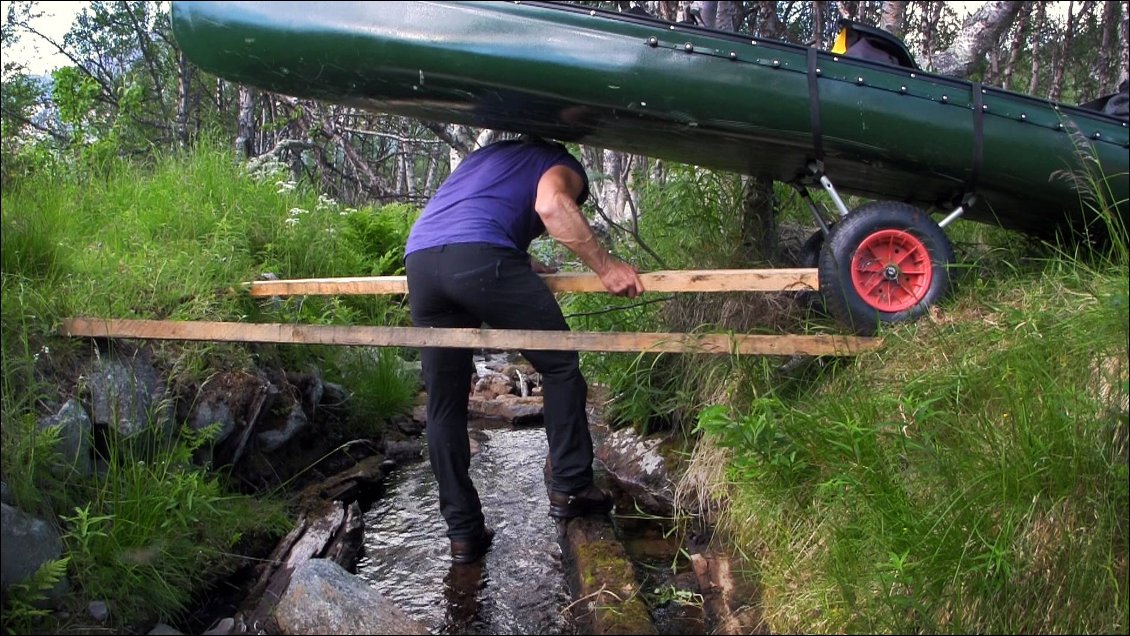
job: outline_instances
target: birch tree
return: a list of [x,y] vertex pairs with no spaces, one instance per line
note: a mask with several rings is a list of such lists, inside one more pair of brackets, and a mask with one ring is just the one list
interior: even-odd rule
[[965,78],[971,77],[980,70],[986,59],[987,54],[997,43],[1011,25],[1021,7],[1020,3],[1001,0],[984,3],[975,13],[965,19],[955,41],[947,50],[936,52],[931,56],[930,63],[934,72]]

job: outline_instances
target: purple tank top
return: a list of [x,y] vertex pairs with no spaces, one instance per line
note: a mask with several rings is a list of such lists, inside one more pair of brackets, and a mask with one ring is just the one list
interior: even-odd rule
[[448,244],[465,243],[486,243],[526,251],[531,241],[546,230],[534,208],[538,182],[545,172],[556,165],[565,164],[584,178],[583,192],[577,200],[579,206],[589,195],[587,176],[583,166],[560,144],[516,141],[503,141],[486,146],[468,155],[437,191],[413,226],[408,238],[405,253]]

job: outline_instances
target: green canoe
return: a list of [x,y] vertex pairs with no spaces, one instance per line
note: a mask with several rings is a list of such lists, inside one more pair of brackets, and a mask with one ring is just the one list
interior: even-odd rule
[[[524,2],[357,2],[173,2],[174,35],[189,58],[205,70],[230,80],[285,94],[337,102],[424,119],[530,133],[735,172],[767,175],[783,182],[805,177],[814,155],[807,48],[575,6]],[[819,109],[825,172],[842,192],[951,209],[971,185],[980,199],[965,216],[1039,235],[1086,221],[1077,191],[1056,173],[1079,168],[1077,141],[1098,159],[1126,216],[1129,131],[1124,120],[988,87],[983,88],[983,135],[980,174],[975,174],[975,97],[972,83],[823,52],[817,55]]]
[[[429,120],[528,133],[786,182],[889,202],[841,242],[826,269],[857,267],[857,276],[825,281],[822,261],[821,289],[854,290],[855,314],[877,312],[882,323],[921,313],[947,287],[952,250],[939,232],[929,213],[951,213],[1046,238],[1059,234],[1102,236],[1106,226],[1065,174],[1099,166],[1117,217],[1125,224],[1128,214],[1128,123],[1095,110],[1065,105],[900,66],[790,44],[571,5],[536,2],[178,2],[172,4],[173,32],[188,58],[210,73],[264,90]],[[908,286],[887,253],[927,250],[926,272]],[[866,268],[881,272],[892,289],[879,293],[866,279]],[[861,244],[887,267],[852,261]],[[887,235],[888,216],[911,219]],[[839,204],[841,227],[852,214]]]

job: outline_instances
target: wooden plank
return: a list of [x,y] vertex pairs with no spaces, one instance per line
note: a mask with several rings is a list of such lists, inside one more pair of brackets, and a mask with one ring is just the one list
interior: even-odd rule
[[882,343],[879,339],[854,336],[822,335],[775,335],[614,332],[574,332],[490,329],[456,329],[405,327],[305,325],[298,324],[72,318],[63,322],[60,335],[90,337],[336,345],[481,348],[505,350],[549,350],[694,353],[760,355],[852,355],[876,349]]
[[[818,289],[817,268],[793,268],[789,269],[676,270],[641,273],[641,278],[647,291],[664,293],[681,292],[708,292],[810,290]],[[318,278],[257,281],[245,283],[251,296],[393,294],[407,294],[406,276],[382,276],[375,277]],[[579,293],[604,292],[604,288],[596,274],[585,272],[542,274],[549,288],[556,293],[572,292]]]

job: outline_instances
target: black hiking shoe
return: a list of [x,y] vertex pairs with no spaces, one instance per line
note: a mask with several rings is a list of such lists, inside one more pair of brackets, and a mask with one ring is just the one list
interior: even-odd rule
[[550,507],[549,516],[559,519],[569,519],[581,516],[608,514],[613,508],[614,503],[610,494],[594,485],[590,485],[589,487],[579,492],[571,494],[557,491],[550,491],[549,495]]
[[452,562],[456,564],[469,564],[480,560],[490,548],[495,534],[494,530],[484,526],[477,536],[465,539],[451,539],[450,547]]

